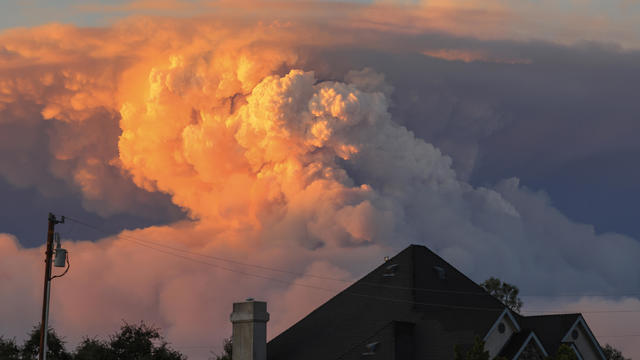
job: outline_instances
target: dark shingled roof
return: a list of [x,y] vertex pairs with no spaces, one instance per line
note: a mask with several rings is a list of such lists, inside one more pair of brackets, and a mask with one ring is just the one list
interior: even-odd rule
[[[472,344],[475,336],[484,337],[504,309],[504,305],[467,277],[424,246],[412,245],[401,252],[325,303],[268,343],[268,360],[312,360],[357,359],[361,358],[367,344],[379,342],[380,356],[385,352],[384,359],[414,358],[453,359],[453,346]],[[400,355],[401,348],[412,347],[411,355]]]
[[577,320],[580,315],[579,313],[574,313],[572,314],[565,314],[549,315],[518,317],[518,321],[523,329],[533,330],[549,355],[555,354],[561,344],[561,341],[571,327]]
[[509,340],[500,352],[498,356],[504,357],[507,359],[513,359],[514,357],[523,345],[526,340],[532,331],[530,330],[524,330],[514,334],[513,334]]

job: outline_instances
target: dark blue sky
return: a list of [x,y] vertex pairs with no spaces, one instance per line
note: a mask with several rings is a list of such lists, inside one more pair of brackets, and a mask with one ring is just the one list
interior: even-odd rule
[[332,64],[333,71],[324,75],[329,78],[336,77],[354,67],[370,67],[385,74],[387,81],[394,86],[391,110],[395,120],[452,156],[459,175],[477,186],[490,186],[505,178],[518,177],[523,185],[533,190],[547,192],[552,204],[574,221],[594,225],[597,232],[616,232],[640,238],[640,225],[635,216],[640,210],[640,171],[636,166],[640,151],[637,138],[640,133],[640,124],[637,120],[640,108],[637,96],[640,92],[640,53],[620,51],[596,44],[564,47],[547,43],[490,42],[485,43],[436,35],[423,41],[443,45],[465,42],[518,54],[534,62],[530,64],[500,64],[485,62],[446,61],[415,54],[394,54],[350,49],[317,56]]
[[[35,247],[43,245],[46,241],[46,237],[48,213],[52,212],[58,216],[64,215],[79,219],[97,227],[104,232],[101,232],[69,222],[57,226],[57,230],[63,237],[79,240],[96,240],[104,237],[109,234],[116,234],[123,229],[132,229],[170,222],[177,219],[176,215],[152,219],[132,214],[119,214],[103,217],[84,209],[80,197],[70,196],[63,191],[60,196],[45,196],[34,188],[17,188],[4,180],[0,180],[0,217],[2,221],[2,232],[17,236],[21,244],[25,247]],[[166,207],[173,207],[167,202]]]
[[[303,273],[325,272],[354,277],[410,242],[427,245],[477,281],[496,275],[532,294],[559,295],[553,309],[581,312],[587,305],[567,309],[563,293],[613,295],[611,300],[594,308],[630,309],[638,302],[617,302],[623,295],[638,293],[638,277],[640,172],[637,168],[640,103],[640,8],[624,0],[596,1],[426,1],[414,6],[331,4],[309,2],[283,12],[281,3],[264,2],[266,8],[206,7],[212,14],[196,18],[155,17],[122,19],[129,15],[201,15],[195,2],[98,2],[63,1],[54,5],[38,0],[2,6],[0,28],[25,27],[0,33],[0,231],[16,236],[24,248],[43,246],[48,212],[70,216],[102,229],[104,233],[71,223],[56,227],[64,238],[93,241],[126,229],[145,228],[135,233],[141,238],[200,254],[262,264]],[[182,255],[116,240],[67,245],[79,255],[72,290],[91,290],[84,311],[109,308],[92,326],[81,311],[83,295],[65,297],[66,320],[75,317],[75,336],[128,316],[133,319],[146,312],[172,330],[185,328],[183,340],[216,333],[228,317],[227,304],[256,289],[256,283],[239,281],[213,264],[193,264]],[[15,312],[12,307],[38,308],[31,286],[40,282],[40,250],[17,250],[9,237],[1,236],[4,254],[20,266],[0,261],[0,276],[6,276],[3,304],[9,304],[1,324],[10,336],[26,332],[31,310]],[[296,135],[292,143],[277,138],[278,149],[300,146],[290,158],[312,171],[319,160],[323,171],[301,176],[305,183],[297,190],[284,171],[262,178],[262,169],[289,169],[289,163],[269,152],[271,141],[249,136],[233,126],[257,127],[252,120]],[[297,292],[265,284],[257,286],[290,317],[288,298]],[[610,334],[637,334],[625,315],[597,328]],[[203,220],[153,228],[187,218],[168,192]],[[52,25],[35,29],[27,28],[53,21],[97,28]],[[311,187],[329,178],[339,191]],[[201,317],[202,309],[215,309],[216,322]],[[271,180],[275,176],[274,192],[254,188]],[[331,122],[326,140],[314,133]],[[112,280],[94,288],[96,276]],[[240,15],[240,22],[229,21],[228,14]],[[315,294],[299,301],[308,307]],[[625,343],[639,354],[633,338]]]

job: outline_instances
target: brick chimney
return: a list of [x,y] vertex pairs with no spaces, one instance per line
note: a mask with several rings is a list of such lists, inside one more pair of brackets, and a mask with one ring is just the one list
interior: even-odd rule
[[234,303],[232,313],[230,319],[233,325],[232,336],[233,349],[232,360],[266,360],[266,324],[269,319],[269,315],[266,302],[256,301],[250,298],[246,302]]

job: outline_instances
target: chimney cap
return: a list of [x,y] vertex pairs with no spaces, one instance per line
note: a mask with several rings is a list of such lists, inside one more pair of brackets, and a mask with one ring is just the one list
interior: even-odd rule
[[267,303],[262,301],[249,301],[245,302],[233,303],[233,311],[230,317],[232,323],[241,322],[267,322],[269,319],[269,314],[267,311]]

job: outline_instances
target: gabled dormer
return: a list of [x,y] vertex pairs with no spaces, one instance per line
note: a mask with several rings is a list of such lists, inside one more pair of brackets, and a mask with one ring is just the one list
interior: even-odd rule
[[513,335],[521,331],[521,328],[513,314],[509,309],[505,308],[501,315],[496,320],[483,339],[485,343],[485,348],[489,353],[491,359],[495,358],[501,351],[509,341]]
[[564,336],[562,342],[570,345],[578,355],[579,360],[604,360],[605,358],[600,345],[587,325],[582,315],[579,315],[574,323]]
[[554,355],[562,344],[566,344],[573,349],[579,360],[606,360],[601,348],[581,314],[573,313],[575,314],[564,314],[518,317],[519,322],[523,329],[534,331],[542,346],[548,354]]

